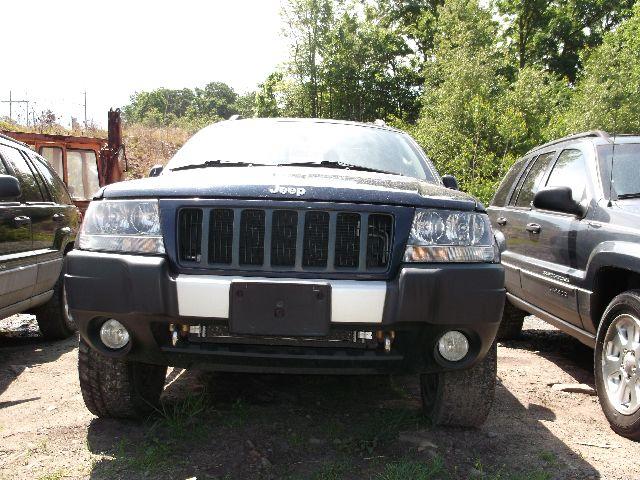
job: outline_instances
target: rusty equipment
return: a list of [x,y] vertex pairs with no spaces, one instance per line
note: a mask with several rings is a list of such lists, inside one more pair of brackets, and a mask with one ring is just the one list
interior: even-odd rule
[[119,109],[111,109],[108,114],[108,139],[89,137],[65,135],[56,135],[10,131],[0,131],[4,135],[11,137],[28,145],[41,155],[46,158],[66,184],[75,203],[84,213],[93,195],[100,187],[123,180],[123,174],[127,169],[127,162],[125,148],[122,138],[121,113]]

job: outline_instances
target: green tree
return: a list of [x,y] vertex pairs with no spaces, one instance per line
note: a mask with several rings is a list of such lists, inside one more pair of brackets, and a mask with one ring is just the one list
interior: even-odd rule
[[496,0],[495,5],[505,24],[504,37],[511,50],[520,69],[527,65],[538,64],[547,68],[552,72],[574,82],[582,66],[580,54],[583,50],[601,45],[604,34],[615,29],[630,13],[635,0]]
[[463,189],[485,200],[491,196],[500,175],[511,161],[506,144],[499,132],[500,113],[497,107],[507,87],[507,82],[499,73],[504,66],[505,55],[496,45],[498,27],[492,18],[491,12],[479,6],[476,0],[449,0],[439,10],[439,18],[432,61],[427,63],[421,116],[413,132],[432,159],[441,173],[450,173],[458,178]]
[[564,116],[564,120],[556,126],[556,133],[561,134],[594,129],[603,129],[611,132],[626,133],[640,133],[640,2],[633,8],[633,16],[617,29],[605,35],[603,44],[592,51],[582,53],[586,59],[584,73],[580,79],[569,108]]

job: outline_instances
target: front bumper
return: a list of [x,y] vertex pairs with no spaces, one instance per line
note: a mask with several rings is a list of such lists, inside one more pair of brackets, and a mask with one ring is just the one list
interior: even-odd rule
[[[68,255],[65,279],[69,306],[83,338],[93,347],[106,355],[126,357],[131,360],[182,367],[196,367],[225,371],[356,374],[365,373],[425,372],[467,368],[483,358],[494,339],[500,322],[505,297],[503,268],[496,264],[451,264],[405,265],[395,279],[385,282],[338,280],[321,280],[332,285],[331,331],[340,331],[395,332],[391,351],[385,352],[383,348],[355,348],[360,346],[343,342],[328,345],[321,342],[284,342],[266,338],[236,338],[230,342],[191,342],[187,337],[174,345],[170,337],[169,325],[228,325],[228,287],[232,280],[248,280],[234,276],[174,275],[167,259],[163,257],[111,254],[74,250]],[[441,334],[453,328],[467,334],[470,345],[469,355],[459,363],[446,362],[437,352],[437,341]],[[99,327],[107,318],[116,318],[130,331],[133,341],[121,351],[112,352],[99,341]],[[208,300],[199,307],[193,303],[203,299]]]

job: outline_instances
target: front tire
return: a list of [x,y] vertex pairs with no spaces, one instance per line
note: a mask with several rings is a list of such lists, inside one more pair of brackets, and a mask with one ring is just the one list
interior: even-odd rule
[[505,304],[499,329],[496,337],[498,341],[511,340],[518,338],[522,331],[524,319],[527,315],[527,313],[519,309],[510,303],[509,300],[505,300]]
[[434,425],[473,428],[480,427],[485,421],[492,407],[495,393],[497,366],[497,344],[494,342],[483,360],[471,368],[464,370],[457,370],[421,375],[421,389],[424,412],[431,420]]
[[594,363],[594,371],[596,387],[602,409],[613,430],[621,436],[640,441],[640,291],[632,290],[621,294],[614,298],[605,311],[597,333]]
[[86,406],[95,415],[99,417],[134,419],[143,418],[157,409],[166,378],[167,367],[123,360],[104,356],[90,347],[81,337],[79,343],[79,378],[82,395]]
[[36,308],[34,311],[40,330],[44,338],[48,340],[60,340],[65,339],[71,336],[77,331],[77,327],[70,313],[68,308],[66,292],[64,284],[64,268],[63,266],[60,276],[53,289],[53,295],[48,302]]

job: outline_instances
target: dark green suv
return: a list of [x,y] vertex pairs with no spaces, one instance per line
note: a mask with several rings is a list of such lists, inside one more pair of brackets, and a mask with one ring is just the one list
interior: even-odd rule
[[76,332],[76,327],[68,312],[63,281],[64,256],[73,246],[80,219],[79,211],[74,205],[64,184],[45,160],[25,145],[10,138],[0,135],[0,319],[22,312],[35,313],[41,331],[45,338],[52,339],[66,338]]

